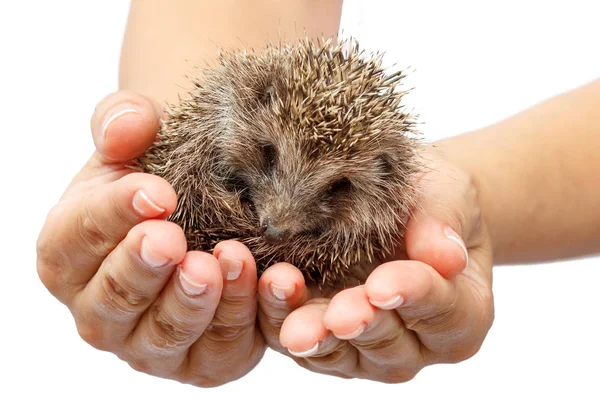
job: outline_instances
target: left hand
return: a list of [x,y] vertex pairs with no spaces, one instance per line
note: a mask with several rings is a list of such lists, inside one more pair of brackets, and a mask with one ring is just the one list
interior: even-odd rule
[[250,250],[237,241],[226,241],[218,244],[212,254],[198,251],[188,251],[184,232],[179,226],[164,219],[176,208],[177,196],[170,184],[157,176],[133,172],[126,165],[150,146],[158,130],[162,109],[152,100],[129,91],[120,91],[105,98],[97,107],[92,120],[92,129],[96,150],[88,162],[76,176],[60,200],[49,213],[37,242],[37,271],[42,282],[54,296],[68,307],[73,316],[80,336],[93,347],[113,353],[137,370],[153,375],[205,387],[221,385],[244,376],[258,364],[267,348],[256,323],[256,301],[257,279],[256,266]]
[[300,271],[292,265],[281,263],[266,269],[259,282],[259,324],[268,345],[277,351],[292,356],[298,364],[313,371],[348,378],[355,377],[387,382],[404,382],[410,380],[425,366],[438,363],[454,363],[470,358],[478,351],[493,321],[492,270],[492,255],[490,239],[482,219],[476,188],[469,175],[447,164],[432,151],[427,153],[429,170],[419,181],[419,208],[408,222],[405,239],[406,249],[396,255],[395,260],[380,265],[371,273],[363,285],[323,295],[312,285],[307,286]]

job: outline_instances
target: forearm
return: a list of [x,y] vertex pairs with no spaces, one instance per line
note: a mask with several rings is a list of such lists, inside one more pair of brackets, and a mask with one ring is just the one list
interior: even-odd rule
[[600,79],[579,89],[563,94],[504,121],[476,132],[454,137],[439,143],[439,148],[449,159],[472,175],[478,188],[485,220],[492,236],[496,263],[538,262],[586,255],[600,251]]
[[342,0],[293,0],[258,0],[254,1],[238,0],[219,1],[201,0],[133,0],[123,46],[120,69],[120,88],[136,91],[162,102],[175,102],[178,95],[184,95],[191,86],[186,76],[197,75],[197,67],[215,62],[219,48],[262,48],[269,42],[298,39],[306,34],[310,37],[333,36],[338,32],[341,15]]

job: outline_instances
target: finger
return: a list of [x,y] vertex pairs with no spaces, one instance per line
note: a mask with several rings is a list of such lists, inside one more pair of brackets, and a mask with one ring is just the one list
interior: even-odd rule
[[476,190],[469,177],[465,174],[439,162],[424,161],[432,165],[431,171],[425,174],[418,184],[418,206],[414,211],[407,224],[405,239],[406,251],[410,259],[420,261],[432,266],[444,277],[450,278],[455,276],[467,267],[468,261],[468,254],[467,250],[480,245],[480,209]]
[[78,324],[79,331],[85,339],[96,347],[111,351],[115,351],[122,347],[125,340],[134,329],[142,315],[157,298],[172,274],[175,266],[183,260],[186,252],[186,240],[182,230],[175,224],[164,221],[147,221],[134,227],[113,252],[108,255],[97,273],[82,292],[77,295],[72,309]]
[[107,96],[98,104],[91,120],[91,126],[94,142],[102,161],[109,163],[127,161],[142,154],[153,142],[160,127],[160,119],[163,115],[162,108],[154,101],[141,95],[127,91],[120,91]]
[[465,269],[468,264],[468,252],[463,240],[457,232],[447,223],[442,219],[438,217],[427,215],[423,211],[420,215],[416,215],[408,222],[405,240],[406,246],[406,251],[409,259],[423,262],[434,267],[441,275],[447,278],[451,278],[455,276]]
[[472,296],[472,291],[462,276],[453,281],[446,280],[433,268],[423,263],[415,261],[396,261],[381,265],[370,275],[365,284],[366,294],[371,304],[381,309],[395,309],[400,316],[405,326],[416,333],[421,343],[431,352],[437,355],[444,354],[449,357],[464,351],[470,351],[479,346],[485,335],[488,316],[486,315],[488,308]]
[[287,349],[280,344],[280,332],[284,321],[291,312],[306,302],[309,297],[309,293],[305,283],[304,277],[299,269],[289,264],[283,263],[278,263],[266,269],[262,275],[258,283],[258,316],[259,326],[268,345],[277,351],[287,353]]
[[281,328],[280,337],[281,345],[285,347],[292,355],[299,357],[309,357],[318,353],[329,333],[323,322],[323,317],[327,308],[329,301],[328,299],[313,299],[290,313],[283,323]]
[[152,100],[131,92],[121,91],[109,95],[99,103],[92,117],[91,124],[92,134],[96,150],[90,159],[72,181],[65,194],[70,194],[72,188],[82,183],[89,184],[93,179],[97,183],[106,183],[111,182],[131,172],[131,169],[125,167],[126,162],[144,153],[154,141],[160,127],[160,122],[163,112],[157,104]]
[[424,366],[421,357],[419,340],[413,332],[405,328],[398,314],[392,310],[382,310],[370,304],[364,285],[344,290],[333,297],[324,316],[324,324],[337,338],[349,341],[358,351],[360,370],[355,373],[388,382],[397,382],[410,380]]
[[78,198],[62,202],[51,212],[39,237],[38,246],[39,272],[43,282],[60,298],[62,292],[80,291],[96,272],[103,260],[127,234],[132,227],[147,219],[154,218],[165,218],[175,210],[177,200],[175,192],[167,182],[157,176],[135,173],[126,176],[113,183],[101,186]]
[[[187,374],[203,380],[202,386],[210,385],[210,381],[215,383],[232,381],[242,376],[253,368],[263,356],[265,345],[261,335],[257,331],[256,317],[257,305],[257,274],[255,261],[248,248],[239,242],[231,240],[219,243],[214,249],[213,254],[218,260],[223,279],[223,287],[220,301],[212,321],[207,329],[201,337],[191,348],[188,356],[190,369]],[[215,360],[219,360],[219,368],[214,368]]]
[[88,186],[93,181],[97,184],[112,182],[133,171],[125,167],[124,163],[140,155],[149,148],[155,139],[160,127],[160,119],[163,113],[159,106],[152,100],[131,92],[121,91],[106,96],[98,105],[91,119],[91,128],[96,150],[89,160],[71,182],[65,194],[70,194],[73,188],[81,184]]
[[357,362],[357,351],[345,340],[341,340],[328,331],[323,320],[331,299],[318,298],[310,300],[292,312],[285,320],[281,329],[281,344],[299,365],[316,372],[347,377],[353,376]]
[[210,254],[194,251],[187,253],[183,262],[164,289],[160,296],[147,311],[130,337],[130,353],[125,357],[135,369],[159,376],[185,375],[189,365],[187,357],[189,348],[202,335],[213,319],[222,292],[222,277],[218,261]]

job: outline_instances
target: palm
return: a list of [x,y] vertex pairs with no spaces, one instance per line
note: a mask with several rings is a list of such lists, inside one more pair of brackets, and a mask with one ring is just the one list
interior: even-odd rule
[[[364,271],[369,274],[364,285],[341,289],[321,291],[313,284],[304,285],[304,279],[288,265],[274,266],[265,273],[259,284],[259,291],[268,305],[261,305],[259,319],[268,344],[282,353],[291,354],[299,364],[314,371],[345,377],[362,377],[389,382],[407,381],[426,365],[442,362],[456,362],[468,358],[478,350],[493,320],[493,307],[491,287],[491,271],[492,259],[488,236],[480,216],[476,191],[467,176],[436,158],[434,162],[429,162],[430,172],[420,177],[420,208],[408,223],[406,238],[406,252],[399,251],[394,258],[371,271],[371,266],[365,266]],[[264,290],[270,283],[287,280],[296,284],[297,292],[277,308]],[[446,223],[462,234],[449,239]],[[273,309],[278,310],[278,319],[268,318]],[[465,255],[462,245],[468,249],[468,263]]]

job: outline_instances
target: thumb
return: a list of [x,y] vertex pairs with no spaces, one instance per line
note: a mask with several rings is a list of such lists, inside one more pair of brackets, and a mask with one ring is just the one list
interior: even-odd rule
[[431,266],[442,276],[449,279],[457,275],[467,266],[468,260],[468,254],[466,246],[463,240],[453,227],[442,218],[432,215],[421,213],[408,223],[406,237],[406,251],[409,259],[422,262]]
[[127,91],[119,91],[104,98],[97,106],[91,121],[91,128],[95,145],[97,152],[96,157],[101,164],[110,164],[126,162],[140,155],[150,147],[160,127],[160,119],[162,115],[162,110],[154,101],[143,96]]
[[419,193],[417,201],[418,207],[409,219],[407,225],[405,238],[406,252],[409,259],[423,262],[433,267],[444,277],[449,279],[460,273],[468,264],[468,249],[476,244],[480,217],[479,204],[475,187],[467,174],[452,167],[442,162],[436,162],[423,177],[420,181],[418,189]]

